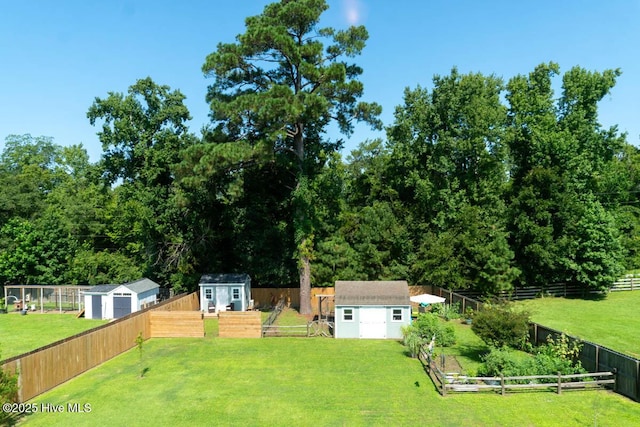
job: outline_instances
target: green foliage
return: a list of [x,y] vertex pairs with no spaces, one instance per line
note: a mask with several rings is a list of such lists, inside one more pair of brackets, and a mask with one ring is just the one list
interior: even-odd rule
[[0,282],[90,284],[129,281],[146,275],[181,290],[192,289],[203,271],[250,271],[255,285],[280,286],[298,282],[306,293],[312,284],[330,286],[339,279],[408,279],[410,283],[474,290],[488,297],[512,290],[514,285],[576,284],[586,291],[606,291],[625,268],[640,267],[640,212],[637,208],[640,179],[640,153],[615,127],[603,128],[598,121],[598,103],[612,91],[620,70],[589,71],[575,66],[562,75],[557,63],[540,64],[531,73],[504,80],[493,75],[451,73],[433,77],[431,88],[407,89],[387,133],[387,140],[364,141],[344,161],[339,153],[343,141],[328,140],[325,133],[331,122],[348,136],[357,120],[379,128],[380,105],[363,102],[362,69],[352,61],[362,52],[369,35],[362,25],[341,31],[319,26],[328,3],[322,0],[300,0],[269,3],[260,15],[247,18],[245,31],[232,42],[219,44],[201,68],[212,81],[207,93],[212,121],[199,138],[189,133],[184,94],[146,78],[138,80],[124,93],[112,92],[94,100],[86,116],[98,129],[104,152],[98,164],[92,164],[81,145],[61,147],[48,137],[8,135],[0,160]]
[[522,271],[522,282],[529,285],[544,286],[550,283],[575,283],[589,290],[606,290],[621,271],[624,253],[610,214],[602,207],[600,200],[610,203],[628,182],[619,171],[619,160],[614,160],[625,149],[624,136],[618,136],[616,127],[603,130],[597,120],[597,104],[613,87],[621,71],[590,72],[576,66],[563,76],[563,95],[557,100],[553,99],[552,81],[560,69],[556,63],[540,64],[529,76],[518,76],[511,79],[507,85],[510,123],[506,140],[512,155],[511,177],[511,229],[516,260]]
[[452,304],[434,304],[431,312],[440,316],[446,321],[458,319],[461,317],[460,308],[460,304],[457,302]]
[[[6,403],[14,403],[18,402],[18,375],[9,373],[0,366],[0,404],[4,405]],[[14,415],[10,411],[4,410],[0,410],[0,425],[12,425]],[[0,360],[3,360],[1,356]]]
[[427,340],[431,340],[435,336],[436,345],[446,347],[454,345],[456,341],[455,332],[453,326],[444,323],[440,320],[438,315],[431,313],[421,313],[411,326],[416,329],[421,337]]
[[611,214],[607,212],[599,202],[588,199],[583,201],[582,207],[577,209],[579,216],[577,220],[567,227],[574,239],[566,251],[571,254],[570,267],[575,282],[590,290],[607,291],[624,271],[622,246],[619,237],[619,233],[615,226],[614,220]]
[[121,184],[115,190],[115,203],[109,206],[106,234],[120,251],[138,265],[145,275],[157,278],[167,278],[185,258],[185,248],[175,242],[183,241],[184,236],[180,226],[176,226],[176,220],[182,214],[172,199],[172,190],[175,179],[175,170],[182,159],[182,151],[196,143],[195,137],[189,133],[185,122],[191,118],[188,110],[184,103],[185,96],[178,90],[172,90],[168,86],[156,84],[150,77],[135,81],[126,95],[116,92],[109,92],[106,98],[96,98],[86,114],[92,125],[102,125],[98,135],[104,151],[100,165],[106,183],[112,184],[120,180]]
[[96,98],[86,114],[93,126],[102,121],[102,126],[98,136],[105,152],[102,160],[107,180],[112,183],[119,179],[129,182],[140,182],[143,187],[158,186],[167,186],[172,180],[171,167],[179,161],[179,152],[188,144],[186,121],[192,118],[183,102],[186,97],[178,91],[173,91],[167,86],[158,85],[149,77],[137,80],[129,89],[127,96],[111,91],[105,99]]
[[506,180],[505,167],[507,158],[503,139],[508,112],[500,100],[503,83],[497,77],[478,74],[460,75],[454,67],[449,76],[434,76],[434,89],[430,92],[420,87],[405,91],[404,104],[396,109],[394,125],[389,128],[391,155],[389,166],[390,180],[404,206],[412,215],[405,219],[418,255],[412,266],[411,274],[416,282],[425,283],[456,289],[475,289],[487,295],[510,289],[519,272],[512,264],[513,254],[507,239],[503,193]]
[[315,227],[318,219],[314,208],[314,177],[322,166],[321,153],[331,153],[339,149],[339,144],[323,140],[322,133],[332,119],[342,133],[351,134],[355,121],[364,121],[379,129],[382,125],[377,117],[381,111],[380,105],[358,101],[363,93],[363,84],[357,80],[363,69],[346,61],[360,54],[369,35],[363,25],[338,32],[332,28],[318,28],[321,16],[328,6],[324,0],[301,0],[273,3],[266,6],[262,14],[245,19],[246,31],[236,37],[237,43],[220,43],[215,51],[208,55],[201,70],[214,80],[207,94],[214,126],[207,131],[217,139],[223,141],[242,141],[268,154],[263,160],[287,163],[295,179],[290,183],[291,193],[282,199],[290,202],[292,209],[289,221],[293,226],[294,256],[297,260],[302,300],[301,312],[308,314],[311,310],[306,297],[310,293],[311,262],[315,255]]
[[507,376],[520,376],[527,375],[526,367],[521,358],[516,357],[515,353],[511,350],[507,348],[498,348],[492,347],[488,353],[482,356],[483,363],[478,369],[478,375],[493,377],[502,375]]
[[[579,343],[569,341],[563,333],[556,341],[549,336],[548,343],[535,348],[532,357],[521,357],[513,350],[505,347],[501,348],[492,347],[488,353],[482,356],[483,363],[478,370],[479,376],[521,376],[554,375],[558,373],[564,375],[586,373],[578,359],[580,348]],[[538,382],[555,382],[555,379],[539,379]]]
[[511,347],[517,349],[525,349],[528,343],[530,314],[526,311],[510,303],[504,302],[497,303],[485,304],[482,309],[475,314],[472,329],[487,345],[499,348],[504,347]]
[[73,257],[75,249],[75,241],[67,235],[55,218],[43,218],[32,221],[13,218],[0,227],[0,243],[4,249],[0,254],[0,281],[7,283],[40,284],[62,284],[66,282],[67,276],[68,261]]
[[416,326],[412,325],[406,325],[401,328],[403,339],[403,343],[408,349],[410,354],[413,358],[417,357],[421,347],[426,344],[429,340],[423,336],[420,331]]
[[[135,341],[136,347],[138,351],[139,355],[139,361],[140,365],[142,363],[143,351],[143,346],[145,341],[142,332],[140,332],[136,338]],[[143,378],[150,368],[146,367],[142,367],[140,371],[139,376],[141,378]]]

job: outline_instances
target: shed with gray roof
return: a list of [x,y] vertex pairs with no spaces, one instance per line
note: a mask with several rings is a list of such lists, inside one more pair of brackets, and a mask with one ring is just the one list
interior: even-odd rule
[[159,288],[158,284],[147,278],[144,278],[133,282],[117,285],[97,285],[92,287],[84,292],[85,308],[85,318],[102,319],[112,319],[119,318],[140,310],[145,307],[156,303],[158,298]]
[[404,281],[336,281],[335,286],[335,338],[376,338],[381,339],[390,338],[397,339],[402,338],[402,326],[409,325],[411,321],[411,307],[409,296],[408,283]]
[[201,277],[199,284],[201,309],[203,312],[238,311],[245,311],[252,307],[251,292],[251,277],[247,274],[206,274]]

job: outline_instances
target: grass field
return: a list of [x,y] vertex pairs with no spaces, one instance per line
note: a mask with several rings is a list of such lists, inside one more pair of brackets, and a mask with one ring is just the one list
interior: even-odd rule
[[4,359],[30,351],[103,324],[108,322],[104,320],[77,318],[75,314],[50,314],[30,313],[25,316],[15,313],[0,314],[0,359]]
[[640,291],[611,292],[604,300],[591,300],[556,298],[542,298],[520,302],[532,312],[532,320],[540,324],[579,337],[640,359],[640,340],[637,335],[640,330],[640,316],[638,312],[640,308]]
[[[325,338],[217,339],[217,319],[205,319],[206,338],[200,339],[152,339],[144,343],[142,357],[135,348],[32,400],[37,408],[63,404],[63,413],[38,413],[25,418],[21,424],[29,426],[85,425],[128,426],[165,425],[169,419],[173,426],[190,425],[267,425],[272,426],[341,425],[534,426],[577,426],[588,425],[611,426],[636,426],[640,417],[640,404],[607,391],[564,392],[561,396],[552,392],[514,393],[503,396],[491,393],[440,396],[418,360],[407,357],[405,349],[399,342],[391,340],[338,340]],[[474,371],[486,347],[471,331],[469,326],[453,321],[460,345],[446,351],[455,355],[466,370]],[[307,320],[292,310],[285,310],[280,320],[287,324],[302,324]],[[68,404],[90,405],[90,412],[70,413]],[[33,316],[28,319],[35,324],[39,321]],[[15,331],[24,332],[24,327]]]
[[[54,405],[91,404],[91,413],[40,413],[26,417],[25,425],[34,426],[72,425],[77,426],[110,425],[144,426],[165,425],[169,420],[173,426],[189,425],[354,426],[386,425],[483,426],[580,426],[587,425],[632,426],[640,419],[640,405],[607,391],[568,392],[560,395],[550,392],[506,395],[486,394],[440,396],[418,360],[407,357],[402,344],[391,340],[342,340],[313,338],[224,339],[152,339],[144,344],[142,359],[136,350],[129,351],[35,399],[32,403]],[[148,370],[142,379],[139,374],[144,369]]]

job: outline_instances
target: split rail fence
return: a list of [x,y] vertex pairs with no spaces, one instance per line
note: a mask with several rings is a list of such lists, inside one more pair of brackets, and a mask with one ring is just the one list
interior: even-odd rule
[[[200,313],[197,293],[179,295],[166,301],[92,329],[21,355],[0,361],[0,367],[9,373],[18,373],[19,398],[20,402],[25,402],[114,357],[136,346],[136,339],[140,333],[145,340],[152,337],[171,336],[179,332],[193,336],[204,336],[204,322]],[[183,319],[181,325],[174,328],[169,326],[178,318]],[[171,314],[157,314],[160,310]]]
[[508,391],[522,390],[555,389],[559,395],[565,390],[611,387],[616,391],[617,376],[615,372],[600,372],[581,374],[562,375],[559,373],[555,375],[480,377],[472,377],[462,376],[455,373],[445,373],[438,367],[436,362],[430,355],[427,349],[424,345],[419,352],[418,356],[420,360],[443,396],[451,392],[499,391],[503,396]]
[[[592,342],[582,340],[572,336],[567,336],[571,340],[580,342],[581,348],[579,359],[584,369],[590,372],[598,373],[607,372],[616,372],[616,384],[615,391],[640,403],[640,360]],[[439,287],[433,286],[428,293],[444,297],[447,304],[458,303],[463,311],[467,307],[471,307],[475,310],[481,309],[482,303],[467,296]],[[533,322],[530,325],[530,337],[533,345],[539,345],[547,343],[547,337],[558,338],[563,334],[561,332]]]

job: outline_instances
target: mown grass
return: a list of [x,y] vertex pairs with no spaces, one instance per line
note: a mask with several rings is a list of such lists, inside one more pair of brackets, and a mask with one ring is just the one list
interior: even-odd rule
[[6,359],[38,348],[106,323],[106,320],[76,318],[76,314],[50,314],[30,313],[24,316],[16,313],[0,314],[0,359]]
[[[35,426],[72,425],[76,426],[113,425],[141,426],[156,425],[218,425],[321,426],[421,425],[454,426],[581,426],[585,425],[616,426],[635,426],[640,418],[640,405],[607,391],[566,392],[561,395],[545,392],[501,396],[495,393],[440,396],[418,360],[407,357],[400,342],[389,340],[341,340],[317,338],[218,339],[151,339],[144,344],[142,360],[135,349],[115,358],[35,399],[35,404],[91,404],[91,413],[40,413],[26,417],[24,425]],[[146,375],[141,378],[139,373],[146,368]]]
[[610,348],[640,359],[640,340],[637,335],[640,330],[640,317],[637,312],[640,305],[640,291],[621,291],[609,293],[603,300],[592,300],[561,298],[542,298],[519,302],[531,312],[533,321],[543,325],[566,333]]
[[307,317],[301,314],[296,310],[290,307],[285,307],[277,318],[275,323],[280,326],[294,326],[307,325],[308,321]]
[[463,368],[465,375],[471,376],[475,376],[480,365],[482,363],[481,356],[489,351],[488,346],[471,330],[471,326],[462,323],[458,320],[452,320],[446,323],[453,326],[456,334],[456,345],[451,347],[436,347],[436,353],[455,356],[458,361]]

